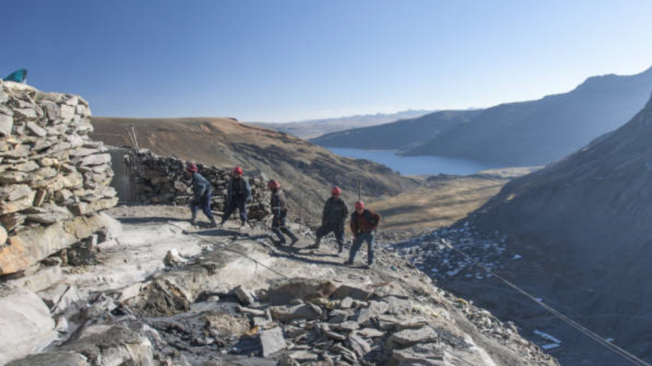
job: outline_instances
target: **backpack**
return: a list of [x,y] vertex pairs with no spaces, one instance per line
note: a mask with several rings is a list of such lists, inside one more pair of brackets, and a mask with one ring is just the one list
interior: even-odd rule
[[[363,212],[363,214],[369,223],[373,226],[374,226],[377,224],[377,220],[376,222],[375,218],[368,209],[364,209]],[[355,212],[352,214],[352,218],[355,219],[357,214],[357,212]]]

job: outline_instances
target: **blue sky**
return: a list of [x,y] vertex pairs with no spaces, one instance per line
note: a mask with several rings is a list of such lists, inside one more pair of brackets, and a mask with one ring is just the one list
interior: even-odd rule
[[0,60],[0,73],[4,76],[20,66],[30,69],[29,83],[43,90],[79,94],[89,101],[94,115],[139,117],[226,116],[248,121],[285,121],[412,109],[441,109],[489,106],[504,102],[535,99],[545,95],[569,91],[587,77],[606,73],[635,74],[652,66],[652,0],[501,1],[495,0],[334,0],[322,1],[292,0],[227,1],[159,0],[155,1],[121,0],[2,0],[4,48]]

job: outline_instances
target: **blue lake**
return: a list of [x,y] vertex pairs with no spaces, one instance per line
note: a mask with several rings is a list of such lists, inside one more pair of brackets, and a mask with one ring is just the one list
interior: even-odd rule
[[404,175],[433,175],[437,174],[466,175],[473,174],[479,171],[497,167],[482,163],[465,159],[433,156],[402,156],[396,155],[394,150],[367,150],[344,148],[327,148],[334,153],[346,157],[370,160],[384,165]]

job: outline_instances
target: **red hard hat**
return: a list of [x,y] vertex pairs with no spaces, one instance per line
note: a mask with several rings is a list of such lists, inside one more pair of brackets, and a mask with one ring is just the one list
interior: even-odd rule
[[338,186],[334,186],[331,191],[332,195],[340,195],[342,191]]
[[270,180],[268,183],[268,187],[271,189],[279,189],[281,186],[280,182],[279,182],[275,180]]
[[358,201],[355,203],[355,207],[356,209],[360,208],[364,209],[365,207],[364,202],[362,201]]
[[244,174],[243,173],[243,169],[239,166],[236,166],[233,170],[233,173],[240,175]]
[[196,164],[192,163],[188,163],[186,166],[186,170],[190,172],[198,172],[198,168]]

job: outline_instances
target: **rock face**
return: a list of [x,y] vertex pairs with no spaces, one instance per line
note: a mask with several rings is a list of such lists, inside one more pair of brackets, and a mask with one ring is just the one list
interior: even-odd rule
[[[652,236],[652,195],[649,190],[652,167],[652,99],[628,124],[603,136],[579,151],[541,170],[509,182],[499,194],[465,220],[402,244],[395,245],[399,255],[410,260],[418,268],[430,274],[439,283],[462,297],[486,308],[499,318],[508,319],[527,329],[525,335],[543,347],[553,346],[553,354],[564,364],[589,363],[596,366],[607,366],[624,363],[620,356],[599,346],[589,337],[579,337],[577,331],[558,320],[541,316],[540,302],[548,303],[603,337],[615,339],[617,345],[631,351],[652,349],[652,342],[648,336],[650,326],[639,320],[649,315],[649,309],[640,305],[652,303],[652,288],[649,284],[650,245]],[[502,288],[506,285],[480,266],[505,276],[512,282],[536,296],[536,302],[515,293],[489,290]],[[494,320],[482,314],[467,313],[468,318],[484,327],[492,324]],[[652,361],[652,354],[639,353],[646,362]],[[554,336],[559,342],[549,340],[542,332]],[[590,316],[586,314],[615,314],[619,316]],[[563,347],[571,341],[574,347]],[[451,245],[459,251],[449,250]]]
[[57,251],[90,236],[102,228],[101,220],[95,216],[99,210],[114,206],[117,202],[114,189],[109,186],[113,173],[110,163],[110,158],[102,144],[90,140],[87,134],[92,131],[88,103],[79,97],[67,94],[45,93],[25,85],[8,82],[0,83],[0,235],[0,275],[19,271]]
[[[559,277],[551,278],[519,278],[519,284],[539,290],[538,296],[556,303],[573,304],[573,312],[580,314],[626,314],[628,317],[608,318],[594,317],[584,320],[584,325],[595,331],[616,339],[619,345],[629,349],[651,349],[650,339],[644,336],[650,327],[634,319],[638,316],[647,316],[649,309],[643,309],[638,305],[652,303],[652,288],[649,284],[649,264],[652,259],[652,253],[649,249],[652,236],[652,195],[649,190],[652,167],[652,99],[638,114],[622,127],[597,139],[581,150],[539,171],[510,182],[471,218],[481,231],[487,232],[497,229],[509,235],[510,249],[523,256],[519,264],[532,270],[537,266],[542,271],[552,271]],[[613,356],[596,353],[592,365],[615,364]],[[568,338],[561,326],[552,330],[557,337]],[[579,296],[573,296],[571,288],[588,289]],[[572,274],[573,286],[561,280]],[[568,363],[579,362],[570,357]]]
[[[145,149],[133,150],[127,157],[130,166],[136,175],[136,190],[138,203],[147,204],[164,204],[185,205],[189,204],[193,197],[191,179],[184,175],[186,162],[172,157],[164,157],[158,156]],[[200,173],[211,183],[213,188],[212,209],[223,212],[226,207],[227,186],[230,178],[230,171],[207,165],[197,164]],[[263,175],[247,178],[252,188],[252,199],[248,207],[248,217],[254,219],[262,219],[270,213],[269,204],[269,192],[266,188],[266,180]]]

